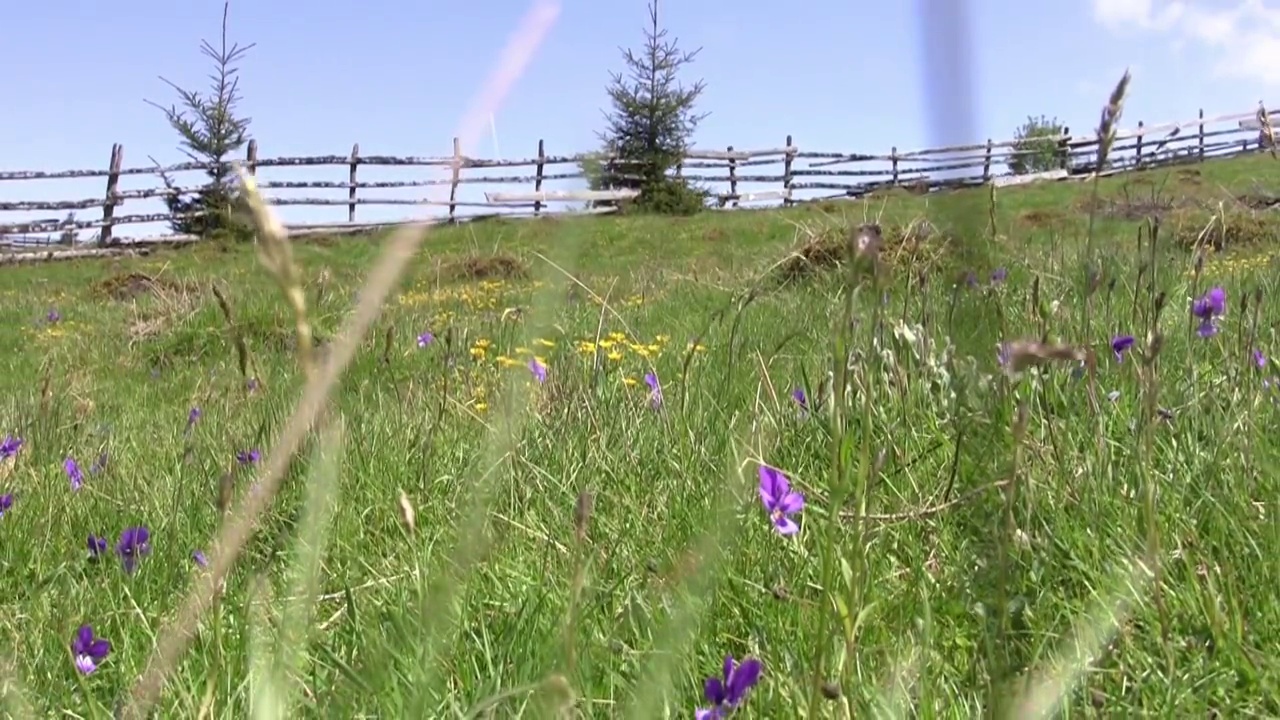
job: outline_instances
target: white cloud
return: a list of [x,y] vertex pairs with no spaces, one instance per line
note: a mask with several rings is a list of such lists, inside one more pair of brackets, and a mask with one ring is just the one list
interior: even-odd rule
[[1215,76],[1248,80],[1271,86],[1280,86],[1280,2],[1264,0],[1240,0],[1227,6],[1218,0],[1091,0],[1094,20],[1108,30],[1118,35],[1153,34],[1164,36],[1177,48],[1199,47],[1211,57],[1211,70]]

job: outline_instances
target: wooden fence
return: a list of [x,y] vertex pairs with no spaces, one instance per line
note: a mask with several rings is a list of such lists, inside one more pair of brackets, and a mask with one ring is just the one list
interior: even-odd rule
[[[1003,185],[1114,173],[1255,152],[1262,146],[1259,115],[1255,111],[1206,118],[1202,109],[1195,120],[1118,131],[1106,168],[1096,166],[1097,142],[1094,136],[1064,136],[1058,140],[1057,168],[1029,175],[1011,175],[1006,167],[1015,154],[1016,141],[995,141],[955,147],[871,154],[801,150],[789,135],[781,147],[756,150],[690,150],[675,173],[708,189],[715,207],[732,208],[755,203],[792,204],[805,201],[860,197],[886,188],[903,187],[923,192],[993,183]],[[556,213],[554,205],[633,197],[631,191],[548,189],[547,184],[571,182],[585,184],[580,165],[586,155],[549,155],[540,140],[535,158],[515,160],[478,159],[464,156],[455,138],[452,155],[437,157],[362,155],[357,144],[345,155],[263,158],[257,141],[250,142],[244,162],[272,203],[286,210],[292,206],[346,207],[346,219],[285,223],[297,234],[346,232],[385,227],[424,217],[379,220],[357,219],[357,207],[395,205],[434,208],[440,221],[458,221],[491,215],[538,216]],[[101,217],[90,219],[36,217],[0,224],[0,238],[30,238],[28,244],[72,243],[81,231],[96,233],[95,240],[105,245],[190,239],[179,236],[125,237],[123,227],[170,222],[175,217],[167,211],[127,213],[124,208],[197,189],[164,185],[122,189],[122,179],[159,178],[205,170],[207,165],[191,162],[163,167],[148,165],[125,166],[123,146],[113,146],[107,168],[57,171],[0,170],[0,198],[13,195],[4,190],[18,181],[96,179],[105,186],[100,196],[83,199],[0,201],[0,212],[31,214],[100,210]],[[344,180],[286,180],[273,177],[285,169],[338,166],[346,171]],[[433,169],[437,177],[393,180],[358,180],[361,168]],[[447,198],[377,197],[373,191],[389,189],[434,188]],[[524,185],[522,191],[483,191],[483,200],[460,198],[460,191],[483,185]],[[338,192],[327,197],[272,197],[274,191],[321,190]],[[588,208],[575,212],[608,212],[611,208]]]

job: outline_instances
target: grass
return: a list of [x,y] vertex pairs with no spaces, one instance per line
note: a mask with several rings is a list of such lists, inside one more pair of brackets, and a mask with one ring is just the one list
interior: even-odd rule
[[[490,221],[432,232],[399,291],[351,363],[337,393],[165,688],[158,710],[164,717],[346,717],[689,716],[726,654],[762,658],[765,673],[739,715],[766,718],[813,716],[1274,715],[1280,695],[1280,606],[1267,600],[1280,580],[1274,397],[1250,351],[1277,352],[1270,218],[1233,198],[1279,191],[1270,159],[1260,156],[1102,181],[1094,238],[1104,260],[1087,280],[1083,252],[1088,190],[1066,183],[1000,191],[990,227],[960,231],[948,218],[977,209],[986,226],[986,192],[923,198],[898,193],[860,203],[663,218]],[[0,482],[16,499],[0,519],[0,693],[11,714],[110,716],[146,665],[161,629],[200,570],[191,554],[209,550],[228,498],[251,492],[258,466],[237,462],[237,452],[271,449],[302,389],[294,313],[249,249],[205,247],[140,259],[18,267],[0,275],[7,338],[0,426],[26,441]],[[297,245],[309,326],[320,348],[330,347],[383,243],[356,239]],[[867,218],[881,221],[888,269],[875,281],[848,265],[787,272],[789,252],[838,237]],[[807,502],[794,537],[776,534],[755,490],[761,463],[783,470]],[[130,576],[113,556],[89,563],[85,538],[147,526],[152,548]],[[1008,376],[996,365],[996,340],[1063,342],[1097,372],[1039,358],[1046,351],[1017,345],[1014,360],[1039,366]],[[1199,338],[1185,308],[1214,284],[1226,289],[1229,308],[1215,337]],[[1197,271],[1189,244],[1207,225],[1245,221],[1265,230],[1236,234]],[[113,645],[97,672],[77,674],[68,644],[84,622]],[[1146,214],[1162,214],[1156,247],[1136,241]],[[69,456],[85,468],[85,487],[73,492],[62,467]],[[1107,342],[1125,332],[1138,340],[1119,363]],[[645,374],[659,378],[664,402],[654,409]],[[546,383],[532,379],[531,358],[548,367]],[[808,414],[790,396],[798,387],[811,398]]]

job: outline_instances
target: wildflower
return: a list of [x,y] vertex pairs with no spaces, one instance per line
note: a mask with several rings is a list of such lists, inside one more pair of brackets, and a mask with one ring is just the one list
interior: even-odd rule
[[196,565],[202,568],[208,568],[208,560],[204,552],[198,549],[193,551],[192,558]]
[[236,459],[242,466],[256,464],[260,459],[260,452],[257,448],[253,449],[238,451],[236,455]]
[[67,457],[64,461],[64,470],[69,479],[72,491],[77,491],[82,488],[84,481],[84,475],[77,462],[71,457]]
[[964,281],[967,287],[972,289],[978,286],[978,282],[977,275],[972,271],[967,271],[964,278]]
[[260,380],[256,377],[251,377],[246,380],[246,388],[249,393],[253,393],[260,389]]
[[21,438],[9,435],[5,438],[3,442],[0,442],[0,459],[6,459],[15,456],[20,449],[24,442]]
[[109,460],[108,452],[104,449],[91,465],[90,473],[95,475],[105,471],[107,468]]
[[535,357],[529,360],[528,367],[534,378],[540,383],[545,383],[547,372],[546,366]]
[[1193,316],[1199,318],[1201,322],[1197,329],[1197,333],[1203,338],[1213,337],[1219,331],[1213,320],[1225,313],[1226,305],[1225,291],[1220,287],[1214,287],[1203,296],[1193,302],[1191,310]]
[[791,490],[787,477],[780,470],[762,464],[759,469],[759,491],[762,502],[778,534],[790,535],[795,533],[800,529],[790,516],[802,511],[805,505],[804,496]]
[[5,513],[12,508],[14,500],[14,493],[7,493],[0,496],[0,518],[4,517]]
[[758,659],[747,657],[739,664],[735,664],[734,658],[730,655],[725,658],[722,677],[712,676],[705,681],[704,694],[711,707],[697,709],[695,716],[696,720],[720,720],[736,709],[745,697],[748,691],[757,684],[762,673],[762,663]]
[[107,550],[108,542],[106,538],[90,534],[87,539],[88,559],[91,562],[97,562]]
[[120,557],[126,572],[131,574],[135,571],[138,558],[149,553],[150,549],[149,540],[149,530],[144,526],[126,528],[121,534],[116,546],[116,552]]
[[656,409],[662,405],[663,399],[663,395],[660,383],[655,373],[650,372],[645,374],[644,381],[650,390],[649,397],[651,406]]
[[417,336],[417,346],[420,348],[425,348],[434,341],[434,336],[429,330]]
[[1004,282],[1007,278],[1007,270],[1002,267],[998,267],[991,273],[990,280],[992,284],[999,284]]
[[1252,352],[1255,365],[1258,369],[1265,369],[1267,363],[1267,359],[1264,353],[1258,349],[1254,349]]
[[997,348],[997,362],[1001,367],[1005,367],[1009,364],[1011,357],[1010,349],[1008,343],[1000,343]]
[[1115,357],[1117,362],[1123,362],[1123,354],[1127,351],[1131,349],[1135,342],[1135,337],[1128,335],[1116,335],[1111,341],[1111,348]]
[[1108,400],[1112,402],[1116,402],[1120,397],[1122,393],[1118,390],[1112,390],[1107,395]]
[[809,408],[808,399],[804,389],[801,387],[797,387],[792,391],[791,396],[800,408],[800,414],[802,418],[807,416]]
[[101,662],[107,657],[111,650],[110,642],[104,639],[95,637],[92,627],[86,623],[78,629],[76,637],[71,644],[71,648],[76,669],[86,675],[93,673]]
[[45,319],[48,324],[56,324],[61,320],[62,316],[57,309],[50,309],[47,314]]
[[198,407],[192,407],[189,411],[187,420],[184,432],[190,432],[202,416],[202,410]]

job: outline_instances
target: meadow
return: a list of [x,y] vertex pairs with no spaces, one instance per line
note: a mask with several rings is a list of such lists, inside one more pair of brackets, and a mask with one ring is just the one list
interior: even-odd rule
[[[742,718],[836,717],[1267,716],[1279,715],[1280,563],[1275,386],[1274,221],[1255,199],[1280,190],[1275,160],[1261,156],[1106,178],[1100,184],[1066,183],[920,197],[903,192],[840,203],[673,218],[639,217],[488,221],[434,230],[343,378],[323,426],[314,431],[163,692],[160,717],[689,717],[727,689]],[[224,511],[249,492],[303,385],[293,312],[251,248],[207,245],[131,259],[55,263],[2,270],[0,454],[0,698],[11,716],[111,717],[147,664],[162,625],[200,574]],[[297,243],[308,316],[321,349],[336,334],[383,243],[376,236]],[[850,231],[876,220],[884,233],[880,253],[844,253]],[[727,688],[714,687],[727,655],[747,664]],[[1223,249],[1195,250],[1196,237]]]

